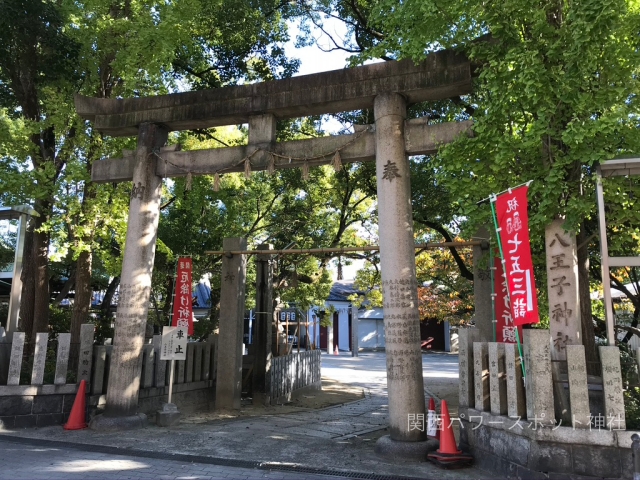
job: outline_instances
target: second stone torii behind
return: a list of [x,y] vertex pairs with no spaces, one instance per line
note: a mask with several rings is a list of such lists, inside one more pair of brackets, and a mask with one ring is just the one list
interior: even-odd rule
[[[424,62],[394,61],[262,83],[153,97],[116,100],[76,96],[76,109],[82,117],[92,121],[97,130],[112,136],[138,135],[138,148],[121,159],[108,159],[93,163],[92,179],[96,182],[133,181],[121,283],[123,290],[116,314],[112,375],[108,386],[105,413],[92,421],[92,429],[132,428],[144,422],[137,412],[142,350],[153,266],[159,214],[162,177],[234,172],[246,169],[288,168],[328,164],[338,151],[343,162],[376,160],[376,166],[387,361],[390,437],[385,440],[384,447],[413,457],[425,455],[425,429],[410,428],[409,420],[425,413],[424,389],[423,385],[408,155],[429,154],[470,130],[470,122],[429,125],[427,119],[406,120],[406,104],[466,95],[471,92],[471,67],[468,59],[451,51],[441,51],[428,55]],[[345,135],[275,143],[275,120],[373,108],[376,126]],[[180,153],[164,146],[169,131],[238,124],[249,123],[249,145]]]

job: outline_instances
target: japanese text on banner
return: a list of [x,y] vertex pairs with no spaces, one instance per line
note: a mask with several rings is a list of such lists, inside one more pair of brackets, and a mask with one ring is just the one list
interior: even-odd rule
[[495,273],[494,280],[495,303],[494,303],[496,319],[496,342],[517,343],[516,332],[517,327],[521,339],[522,337],[522,328],[514,325],[510,301],[508,296],[506,279],[504,274],[500,257],[497,254],[494,258]]
[[495,200],[496,213],[499,226],[499,231],[505,263],[505,270],[508,282],[513,323],[515,326],[539,322],[538,306],[531,254],[528,224],[527,199],[528,186],[522,186],[500,195]]
[[173,309],[173,315],[172,326],[179,327],[188,327],[188,334],[193,335],[192,297],[192,259],[189,257],[179,257],[177,261],[177,276],[175,286]]

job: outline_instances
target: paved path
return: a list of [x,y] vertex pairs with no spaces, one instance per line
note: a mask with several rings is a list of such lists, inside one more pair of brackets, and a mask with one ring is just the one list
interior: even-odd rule
[[[47,448],[71,449],[64,463],[87,460],[78,451],[87,450],[106,455],[101,461],[114,460],[126,457],[126,461],[139,461],[150,466],[138,469],[141,474],[148,468],[155,473],[156,466],[153,459],[162,458],[169,453],[183,455],[183,461],[192,461],[222,467],[244,467],[285,470],[297,466],[308,467],[305,474],[297,473],[295,478],[305,478],[309,474],[322,472],[337,475],[348,472],[359,472],[366,478],[383,479],[400,476],[418,478],[461,479],[486,478],[486,474],[475,469],[446,471],[424,462],[415,463],[383,460],[373,452],[375,441],[387,431],[386,359],[384,353],[370,353],[356,357],[323,355],[323,375],[347,384],[364,388],[367,393],[363,400],[333,407],[289,414],[277,414],[255,417],[233,418],[198,424],[184,424],[168,429],[154,426],[134,431],[111,433],[96,432],[89,430],[65,431],[60,427],[22,430],[9,434]],[[436,395],[457,399],[457,356],[432,354],[423,356],[425,375],[425,390]],[[14,462],[3,454],[0,458],[0,472],[4,472],[4,462]],[[180,478],[179,471],[174,468],[167,478]],[[264,471],[248,471],[260,478]]]
[[[361,387],[373,395],[387,396],[386,369],[386,355],[382,353],[362,353],[356,358],[344,353],[339,356],[323,355],[322,360],[322,375],[337,380],[342,383]],[[423,374],[425,390],[428,395],[434,395],[438,398],[443,398],[457,406],[458,398],[458,355],[434,353],[423,355]]]

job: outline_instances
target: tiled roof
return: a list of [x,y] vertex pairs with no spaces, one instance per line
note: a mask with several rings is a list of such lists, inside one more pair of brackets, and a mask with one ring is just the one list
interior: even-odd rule
[[353,281],[347,280],[348,281],[341,280],[334,283],[331,289],[328,301],[340,301],[349,302],[348,297],[353,294],[356,293],[362,294],[363,293],[355,288]]

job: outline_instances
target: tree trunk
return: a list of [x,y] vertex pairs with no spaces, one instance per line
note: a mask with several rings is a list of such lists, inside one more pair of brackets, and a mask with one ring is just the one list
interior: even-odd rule
[[115,276],[111,281],[105,293],[105,295],[101,304],[101,314],[104,318],[108,318],[110,314],[110,308],[114,294],[119,285],[120,281],[120,276]]
[[53,302],[53,306],[59,306],[61,302],[65,299],[71,289],[75,285],[76,279],[76,272],[72,270],[68,279],[59,293],[56,297]]
[[71,322],[71,347],[70,356],[72,360],[69,367],[75,369],[74,361],[78,359],[78,353],[80,338],[80,330],[83,323],[87,324],[92,295],[91,279],[92,265],[92,255],[91,251],[82,251],[79,256],[76,264],[75,297],[72,313]]
[[[72,358],[78,358],[77,354],[79,347],[81,325],[87,322],[92,298],[92,287],[91,283],[92,273],[92,251],[91,249],[81,251],[78,257],[76,265],[75,292],[75,298],[71,320],[71,354]],[[84,224],[88,223],[90,227],[88,233],[81,238],[82,243],[91,245],[93,241],[93,234],[96,224],[95,219],[93,219],[90,211],[91,205],[96,196],[95,185],[88,180],[84,183],[84,189],[81,208],[83,214]],[[86,163],[87,172],[90,174],[91,166],[91,160]]]
[[598,358],[597,350],[595,342],[595,334],[592,317],[592,313],[589,283],[589,264],[588,247],[586,227],[583,222],[576,240],[579,247],[577,253],[579,281],[579,289],[580,311],[582,331],[582,337],[587,365],[587,372],[592,375],[596,373]]
[[35,340],[36,333],[48,332],[49,328],[49,285],[48,264],[49,234],[44,231],[38,231],[44,224],[48,216],[49,205],[46,204],[38,206],[36,202],[36,210],[40,213],[40,217],[36,217],[35,221],[33,241],[34,273],[35,291],[32,336]]
[[26,342],[30,344],[34,317],[35,291],[34,259],[33,252],[33,246],[35,218],[30,216],[25,234],[25,240],[23,262],[23,269],[21,274],[22,284],[22,288],[19,327],[20,331],[25,332],[26,338]]
[[96,334],[95,339],[97,344],[101,344],[107,338],[111,337],[113,334],[111,327],[111,305],[113,297],[120,283],[120,277],[116,276],[111,281],[107,288],[106,292],[100,307],[100,314],[96,326]]
[[163,306],[162,310],[163,318],[167,319],[171,319],[171,310],[173,294],[174,284],[174,279],[172,275],[166,275],[166,295]]

